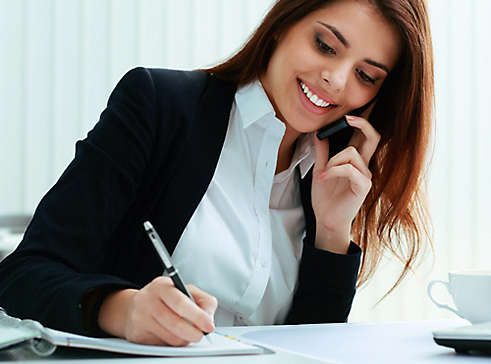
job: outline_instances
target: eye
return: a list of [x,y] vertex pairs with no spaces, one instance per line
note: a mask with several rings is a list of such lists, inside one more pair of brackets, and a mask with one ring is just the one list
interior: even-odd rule
[[357,69],[356,72],[357,72],[359,76],[362,81],[367,82],[374,85],[376,80],[367,75],[365,72],[359,69]]
[[335,55],[336,53],[335,49],[331,47],[326,43],[322,40],[319,34],[316,34],[315,38],[315,42],[319,50],[323,53]]

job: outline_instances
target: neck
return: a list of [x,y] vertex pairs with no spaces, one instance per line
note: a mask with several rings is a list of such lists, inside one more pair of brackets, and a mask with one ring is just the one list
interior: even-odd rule
[[279,147],[278,154],[277,162],[275,174],[277,174],[285,170],[290,166],[292,158],[294,153],[296,141],[301,134],[297,131],[293,130],[289,127],[287,123],[285,123],[286,129],[284,136]]
[[286,130],[278,150],[278,155],[276,168],[275,175],[285,170],[290,166],[293,155],[295,148],[295,144],[297,139],[301,134],[301,133],[292,129],[282,116],[269,92],[270,88],[266,76],[263,74],[259,79],[265,92],[275,111],[276,117],[282,121],[286,125]]

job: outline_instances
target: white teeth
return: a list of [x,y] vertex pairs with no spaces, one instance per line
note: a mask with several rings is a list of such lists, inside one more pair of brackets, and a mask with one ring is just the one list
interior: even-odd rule
[[311,102],[317,106],[322,107],[326,107],[332,105],[327,102],[323,100],[318,96],[312,93],[308,88],[303,82],[300,82],[301,87],[307,97]]

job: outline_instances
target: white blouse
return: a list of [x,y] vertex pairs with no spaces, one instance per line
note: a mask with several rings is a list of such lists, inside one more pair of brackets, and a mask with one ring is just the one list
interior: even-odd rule
[[278,149],[285,131],[285,124],[275,117],[274,110],[259,80],[238,89],[232,107],[226,137],[215,173],[207,190],[183,233],[173,254],[173,261],[186,283],[191,283],[218,298],[218,306],[215,316],[215,324],[219,326],[280,324],[284,322],[294,294],[302,248],[302,240],[305,233],[305,223],[299,188],[299,177],[304,178],[314,162],[313,134],[306,134],[299,139],[289,168],[275,176]]

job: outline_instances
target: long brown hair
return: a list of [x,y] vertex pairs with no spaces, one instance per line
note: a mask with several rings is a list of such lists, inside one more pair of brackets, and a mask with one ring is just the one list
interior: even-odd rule
[[[427,245],[431,246],[431,223],[425,201],[426,180],[425,161],[432,131],[433,96],[434,91],[432,46],[426,0],[367,0],[398,30],[402,44],[399,60],[379,91],[376,104],[369,119],[381,135],[381,140],[369,166],[373,174],[372,187],[361,208],[352,227],[353,238],[364,252],[358,280],[358,287],[366,282],[374,273],[385,251],[392,252],[403,264],[402,273],[386,295],[390,293],[415,266]],[[239,86],[250,82],[266,72],[277,38],[284,34],[289,28],[311,12],[321,9],[334,0],[278,0],[267,14],[253,35],[237,53],[225,62],[207,70],[220,78],[235,82]]]

